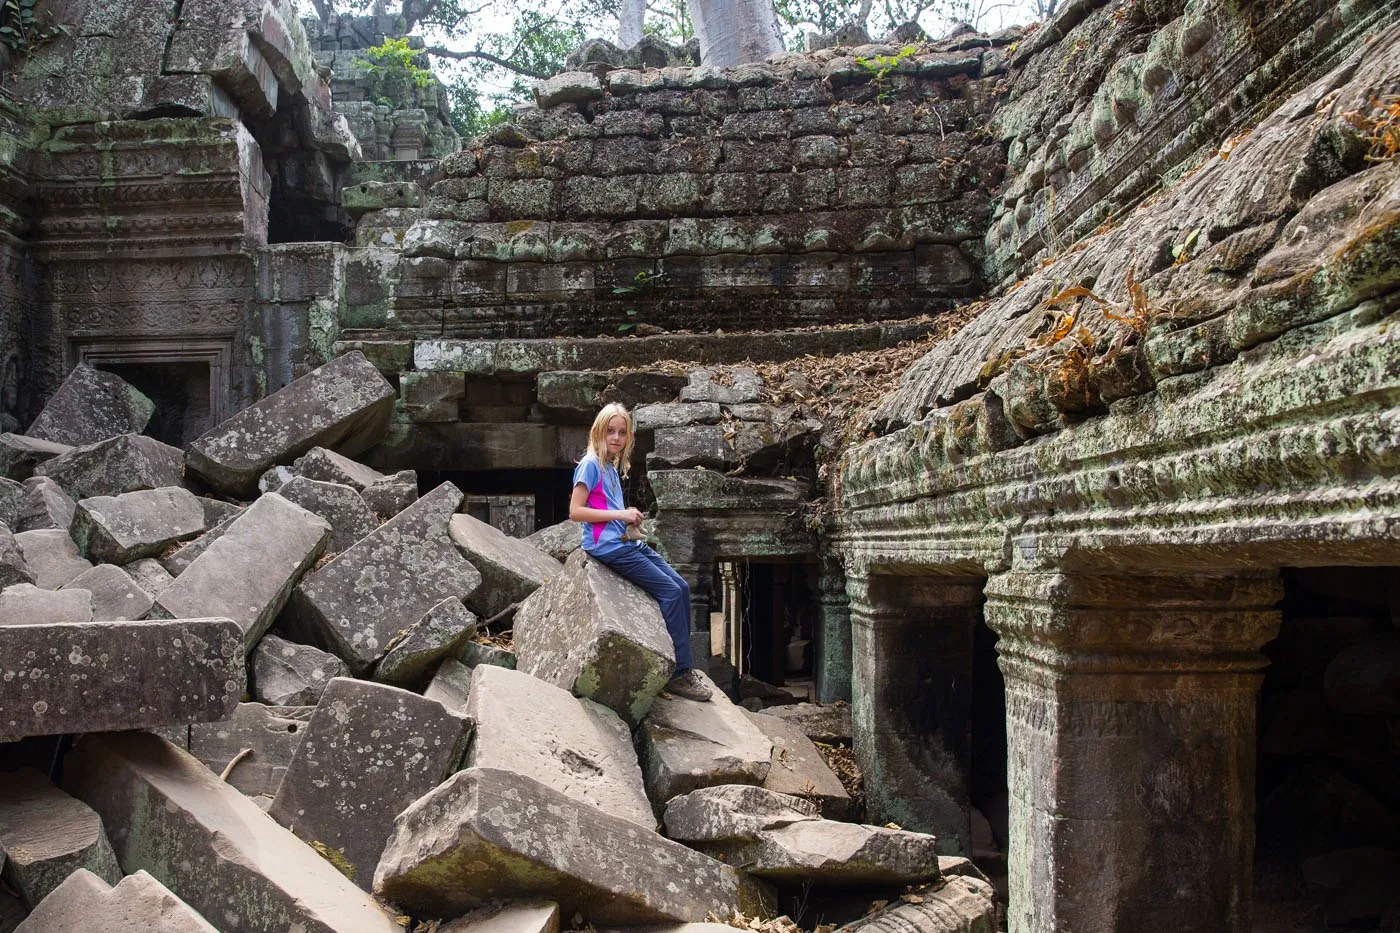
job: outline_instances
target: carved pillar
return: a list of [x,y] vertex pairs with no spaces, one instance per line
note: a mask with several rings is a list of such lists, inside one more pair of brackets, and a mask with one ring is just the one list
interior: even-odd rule
[[819,616],[816,637],[816,684],[818,700],[824,703],[851,699],[852,653],[850,609],[846,593],[846,583],[844,570],[839,561],[832,558],[825,558],[820,564],[818,580],[819,598]]
[[982,579],[964,577],[857,575],[847,573],[852,643],[852,708],[856,755],[863,770],[870,823],[893,821],[905,828],[938,835],[943,852],[967,854],[970,843],[968,784],[972,698],[972,650],[974,629],[980,617]]
[[713,563],[699,563],[672,562],[673,569],[688,582],[691,593],[691,641],[694,666],[707,672],[711,653],[709,622],[711,581],[713,573]]
[[987,622],[999,635],[1000,663],[1006,679],[1010,801],[1010,929],[1015,933],[1105,933],[1133,930],[1169,930],[1173,933],[1242,933],[1249,930],[1254,832],[1255,702],[1265,660],[1258,650],[1278,631],[1281,588],[1276,574],[1151,577],[1008,573],[988,581]]

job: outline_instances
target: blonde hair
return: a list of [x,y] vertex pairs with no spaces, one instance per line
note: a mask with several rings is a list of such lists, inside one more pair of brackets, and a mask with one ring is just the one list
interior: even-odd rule
[[626,420],[628,437],[615,465],[623,477],[628,475],[635,438],[635,432],[631,414],[626,407],[619,403],[611,403],[604,406],[595,418],[589,432],[588,453],[602,464],[608,464],[610,460],[606,442],[606,434],[609,422],[614,418],[620,416]]

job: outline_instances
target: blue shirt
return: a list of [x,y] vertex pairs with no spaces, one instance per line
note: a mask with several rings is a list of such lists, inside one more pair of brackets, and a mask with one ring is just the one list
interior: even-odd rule
[[[573,474],[573,485],[583,484],[588,491],[585,506],[594,509],[619,511],[625,508],[620,477],[616,467],[610,464],[603,465],[590,453],[579,462]],[[581,547],[591,553],[605,553],[623,544],[626,527],[625,521],[616,519],[605,522],[583,522]]]

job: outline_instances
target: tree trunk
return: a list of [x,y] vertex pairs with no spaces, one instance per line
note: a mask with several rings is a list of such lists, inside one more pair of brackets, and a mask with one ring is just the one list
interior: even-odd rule
[[621,0],[619,8],[618,46],[624,50],[632,47],[642,38],[644,26],[646,7],[646,0]]
[[783,51],[777,17],[771,0],[686,0],[700,48],[701,63],[721,68],[761,60],[772,54]]

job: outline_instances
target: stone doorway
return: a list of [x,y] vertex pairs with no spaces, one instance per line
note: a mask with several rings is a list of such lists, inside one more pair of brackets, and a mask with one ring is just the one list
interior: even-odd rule
[[713,653],[726,658],[741,679],[746,675],[769,685],[784,687],[787,691],[805,699],[813,698],[815,667],[815,638],[820,609],[816,589],[816,565],[802,561],[718,561],[712,591],[718,595],[711,605],[717,610],[712,616],[711,637]]
[[1400,567],[1335,567],[1284,570],[1281,628],[1278,637],[1263,649],[1269,660],[1260,694],[1253,930],[1257,933],[1303,933],[1322,929],[1400,931],[1400,691]]
[[171,341],[141,340],[80,343],[75,348],[76,362],[114,373],[137,388],[155,403],[155,411],[144,433],[172,446],[182,447],[230,415],[229,386],[230,349],[225,341]]
[[500,528],[508,534],[522,537],[542,528],[567,520],[571,469],[540,469],[508,470],[419,471],[419,489],[427,490],[449,480],[466,494],[463,511]]

